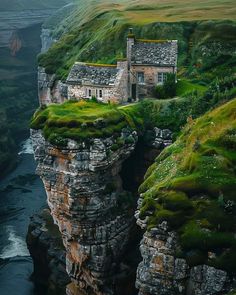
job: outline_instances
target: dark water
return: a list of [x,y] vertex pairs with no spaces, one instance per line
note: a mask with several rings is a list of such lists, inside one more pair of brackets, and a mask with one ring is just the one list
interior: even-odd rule
[[32,259],[29,254],[25,240],[30,217],[46,205],[46,197],[42,182],[35,174],[36,165],[33,158],[30,142],[28,140],[22,149],[22,152],[19,156],[19,163],[15,170],[0,182],[0,295],[39,295],[39,293],[34,287],[33,282],[29,279],[33,269]]

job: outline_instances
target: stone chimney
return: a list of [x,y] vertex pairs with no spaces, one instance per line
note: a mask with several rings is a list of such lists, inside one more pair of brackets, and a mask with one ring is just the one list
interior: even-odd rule
[[131,67],[132,50],[132,48],[135,42],[135,36],[131,27],[129,30],[129,32],[127,38],[127,58],[128,74],[128,80],[127,78],[128,86],[128,97],[131,97],[131,71],[130,73]]
[[131,28],[130,27],[129,32],[127,38],[127,55],[128,65],[128,69],[130,69],[131,62],[132,50],[132,46],[134,45],[135,41],[135,35],[133,33],[133,29]]

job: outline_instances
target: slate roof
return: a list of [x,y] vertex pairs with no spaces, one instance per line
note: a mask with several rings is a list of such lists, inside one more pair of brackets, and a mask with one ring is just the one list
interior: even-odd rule
[[177,60],[178,50],[177,41],[175,40],[158,41],[152,40],[136,40],[136,41],[132,48],[132,53],[131,60],[132,64],[152,65],[161,66],[177,66]]
[[117,66],[101,65],[93,65],[84,63],[80,63],[76,62],[73,66],[71,70],[67,79],[67,82],[71,84],[85,84],[87,83],[95,85],[100,85],[107,86],[112,85],[115,83],[117,76],[120,70],[115,67]]

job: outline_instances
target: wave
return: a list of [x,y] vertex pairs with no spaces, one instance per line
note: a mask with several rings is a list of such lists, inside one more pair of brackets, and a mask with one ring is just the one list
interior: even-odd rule
[[3,250],[1,254],[0,253],[0,258],[3,259],[12,258],[18,256],[30,256],[29,252],[27,248],[27,245],[25,241],[22,237],[16,235],[16,234],[12,226],[8,226],[7,228],[8,238],[9,244],[3,248]]
[[18,155],[25,154],[33,154],[33,149],[32,142],[30,138],[28,138],[28,139],[22,142],[20,152],[19,151]]

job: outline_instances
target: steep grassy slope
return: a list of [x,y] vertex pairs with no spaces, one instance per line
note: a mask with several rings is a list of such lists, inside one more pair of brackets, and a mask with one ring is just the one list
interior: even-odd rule
[[[235,196],[236,186],[236,173],[235,169],[236,161],[236,98],[234,100],[206,114],[195,121],[190,120],[181,135],[173,145],[164,150],[147,172],[144,183],[140,186],[140,192],[144,198],[141,210],[141,217],[150,216],[148,222],[149,228],[154,227],[163,220],[167,220],[170,226],[178,230],[180,234],[181,254],[188,259],[190,264],[198,264],[204,262],[232,271],[236,271],[236,239],[233,233],[236,223],[236,200]],[[216,258],[209,260],[207,256],[208,251],[217,252]]]
[[[58,77],[65,79],[72,64],[77,60],[90,62],[113,63],[117,57],[123,57],[125,54],[125,46],[127,31],[131,25],[134,29],[135,33],[139,38],[162,39],[179,39],[179,64],[182,68],[181,73],[188,72],[192,74],[194,78],[198,78],[200,72],[218,72],[222,74],[226,67],[220,68],[217,64],[226,64],[231,68],[235,66],[235,57],[234,50],[235,46],[236,26],[233,21],[235,18],[235,12],[234,1],[190,1],[191,3],[183,1],[148,1],[141,5],[139,1],[105,1],[78,1],[77,7],[71,13],[67,14],[62,22],[60,17],[58,24],[54,18],[53,24],[57,26],[54,32],[55,37],[60,39],[47,53],[39,57],[39,64],[45,67],[48,73],[56,73]],[[215,21],[203,21],[207,18]]]

